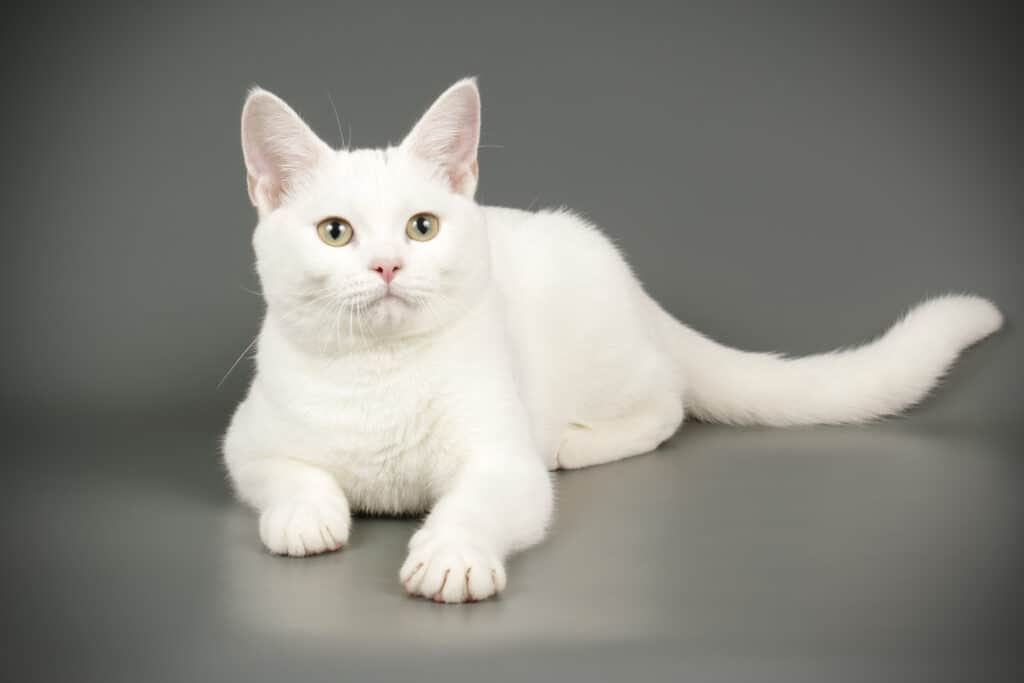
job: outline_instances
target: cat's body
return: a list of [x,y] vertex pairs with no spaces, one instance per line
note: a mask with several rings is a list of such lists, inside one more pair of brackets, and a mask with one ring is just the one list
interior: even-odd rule
[[[480,107],[474,83],[463,80],[442,96],[400,147],[380,152],[328,151],[283,103],[260,90],[251,95],[242,124],[251,195],[262,216],[254,239],[269,310],[259,338],[257,375],[225,438],[226,463],[240,496],[261,510],[260,537],[273,552],[301,555],[339,548],[348,537],[350,510],[394,514],[432,512],[413,539],[400,578],[409,592],[449,603],[484,598],[504,588],[504,556],[541,539],[553,507],[548,469],[582,467],[650,451],[676,431],[686,412],[706,419],[743,424],[799,424],[857,422],[900,411],[923,397],[962,349],[1000,327],[1001,315],[988,301],[974,297],[946,297],[923,304],[878,341],[856,350],[792,360],[728,349],[679,324],[648,296],[609,240],[573,214],[480,207],[473,202]],[[401,227],[423,210],[442,226],[426,239]],[[331,216],[342,216],[337,239],[315,234]]]

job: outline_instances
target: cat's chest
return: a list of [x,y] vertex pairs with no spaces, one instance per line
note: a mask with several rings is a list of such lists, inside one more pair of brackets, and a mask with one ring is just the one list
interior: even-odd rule
[[413,450],[435,433],[435,424],[440,418],[440,406],[432,398],[429,383],[422,383],[411,373],[367,373],[362,376],[332,381],[309,394],[309,412],[323,419],[323,424],[330,430],[325,435],[339,457],[355,457],[369,461],[381,460],[392,453]]
[[305,457],[332,472],[338,480],[354,509],[371,512],[390,513],[418,512],[427,509],[436,497],[438,485],[447,480],[458,466],[459,450],[453,435],[451,416],[446,408],[444,382],[427,368],[409,364],[377,362],[362,367],[354,366],[291,383],[287,408],[305,443]]

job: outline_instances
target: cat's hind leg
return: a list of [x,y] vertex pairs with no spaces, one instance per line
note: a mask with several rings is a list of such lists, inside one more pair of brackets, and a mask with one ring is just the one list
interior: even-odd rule
[[554,461],[554,468],[575,469],[609,462],[651,451],[675,433],[683,419],[683,399],[675,392],[664,392],[645,400],[620,416],[591,421],[574,421],[564,430]]

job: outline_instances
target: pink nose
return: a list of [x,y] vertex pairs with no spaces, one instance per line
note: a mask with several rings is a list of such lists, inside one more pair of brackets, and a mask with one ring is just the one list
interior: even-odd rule
[[390,283],[394,278],[401,265],[397,260],[391,260],[377,259],[370,263],[370,269],[378,273],[386,283]]

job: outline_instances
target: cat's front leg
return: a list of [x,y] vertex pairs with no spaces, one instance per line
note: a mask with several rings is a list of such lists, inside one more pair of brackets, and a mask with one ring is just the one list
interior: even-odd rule
[[485,599],[504,590],[506,583],[504,560],[510,553],[534,544],[542,539],[552,512],[553,497],[551,480],[540,458],[527,449],[508,449],[508,444],[493,443],[478,448],[463,468],[448,493],[439,500],[422,527],[410,540],[408,556],[399,573],[399,577],[407,592],[445,603],[455,603]]
[[348,540],[351,518],[348,502],[337,482],[331,474],[315,466],[285,457],[263,456],[230,456],[226,460],[231,478],[239,497],[259,511],[259,535],[262,542],[272,553],[297,557],[336,551],[342,548]]
[[257,379],[248,396],[236,410],[223,443],[224,460],[230,479],[239,498],[259,511],[259,537],[268,550],[278,555],[303,556],[339,550],[347,543],[351,522],[349,504],[335,477],[329,472],[299,457],[291,445],[297,441],[294,434],[264,400]]

